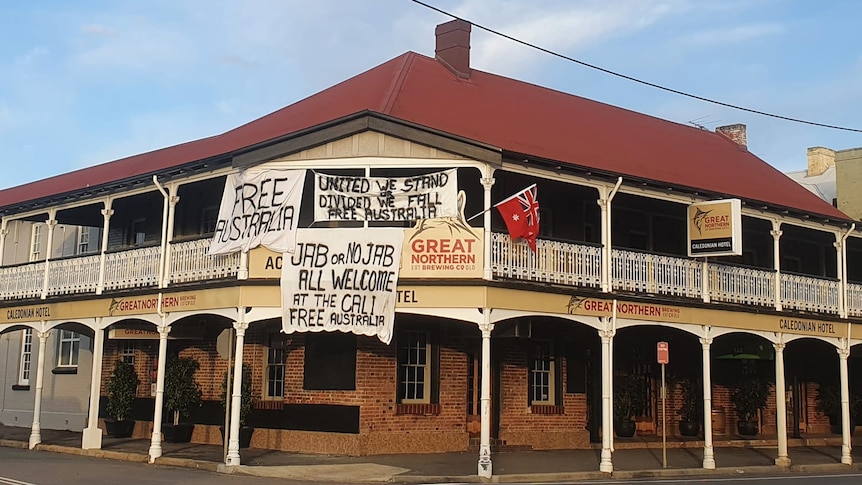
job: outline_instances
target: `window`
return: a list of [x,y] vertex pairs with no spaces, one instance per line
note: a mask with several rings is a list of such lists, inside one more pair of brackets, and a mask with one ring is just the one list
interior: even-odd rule
[[219,206],[214,205],[202,209],[201,214],[201,234],[214,234],[218,218]]
[[89,252],[90,238],[90,227],[80,227],[79,229],[77,247],[77,254],[84,254]]
[[269,398],[283,398],[285,394],[286,356],[286,346],[285,339],[279,335],[271,335],[270,338],[267,356],[266,385],[266,396]]
[[59,346],[58,367],[73,367],[78,365],[78,359],[80,343],[80,336],[78,333],[68,330],[60,330],[59,341]]
[[398,400],[402,403],[430,403],[431,391],[430,387],[431,381],[431,347],[427,332],[408,331],[398,334]]
[[551,342],[547,341],[534,341],[532,344],[532,359],[530,371],[529,392],[531,405],[553,405],[556,403],[554,361]]
[[127,341],[122,341],[120,351],[120,360],[125,363],[134,366],[136,358],[136,345],[134,341],[125,340]]
[[133,221],[130,226],[129,237],[129,244],[132,246],[140,246],[144,244],[146,240],[146,233],[145,226],[146,220],[142,218],[143,219],[137,219]]
[[30,261],[37,261],[42,259],[42,238],[43,224],[34,224],[32,227],[31,242]]
[[33,330],[29,328],[23,331],[22,337],[18,385],[29,385],[31,369],[32,348],[33,338]]
[[356,390],[356,336],[348,333],[332,332],[334,333],[310,333],[305,335],[305,349],[303,379],[303,389],[308,390]]

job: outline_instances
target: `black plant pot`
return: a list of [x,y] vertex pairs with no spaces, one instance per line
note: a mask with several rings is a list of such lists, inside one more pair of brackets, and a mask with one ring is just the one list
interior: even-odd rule
[[697,436],[699,432],[700,426],[698,422],[696,421],[681,420],[679,423],[679,431],[681,436],[692,437]]
[[757,423],[752,421],[737,421],[737,430],[739,435],[744,436],[753,436],[757,435],[758,429]]
[[636,423],[631,420],[626,419],[615,422],[614,427],[617,436],[623,438],[629,438],[634,436],[636,431]]
[[193,424],[182,423],[175,425],[171,423],[163,424],[162,431],[165,441],[173,443],[186,443],[190,442],[194,428]]
[[[843,430],[842,417],[834,418],[830,417],[830,433],[839,435],[843,434]],[[850,424],[850,434],[853,435],[856,426],[855,419],[851,417]]]
[[130,420],[118,421],[106,419],[105,422],[106,432],[109,437],[120,438],[126,438],[132,436],[135,424],[135,420]]
[[[250,444],[255,428],[248,426],[241,426],[239,432],[239,444],[240,448],[249,448]],[[225,436],[225,431],[224,426],[219,426],[223,442],[224,444]]]

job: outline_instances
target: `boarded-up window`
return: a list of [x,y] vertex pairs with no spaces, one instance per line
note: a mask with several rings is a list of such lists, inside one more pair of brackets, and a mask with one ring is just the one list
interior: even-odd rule
[[352,334],[334,332],[336,333],[307,333],[305,340],[304,377],[303,386],[305,390],[356,390],[356,337]]

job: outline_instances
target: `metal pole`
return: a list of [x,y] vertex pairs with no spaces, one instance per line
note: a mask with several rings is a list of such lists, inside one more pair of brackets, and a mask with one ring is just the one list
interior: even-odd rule
[[667,448],[666,437],[667,433],[666,426],[667,423],[666,418],[666,383],[665,364],[661,364],[661,374],[662,382],[661,386],[662,404],[662,456],[663,468],[667,468]]

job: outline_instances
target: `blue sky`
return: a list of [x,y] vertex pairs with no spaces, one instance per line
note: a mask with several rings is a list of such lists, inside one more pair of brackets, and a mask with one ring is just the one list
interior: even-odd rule
[[[146,151],[224,132],[303,98],[409,50],[434,56],[434,26],[450,19],[407,0],[147,0],[4,0],[0,6],[0,188],[13,186]],[[862,2],[791,0],[558,0],[425,0],[443,10],[586,62],[693,94],[790,117],[862,129],[862,43],[857,35]],[[807,147],[852,148],[862,146],[862,133],[844,132],[767,118],[681,97],[624,81],[504,40],[474,28],[471,53],[474,67],[685,124],[695,122],[709,129],[732,123],[747,124],[749,150],[784,172],[805,168]]]

